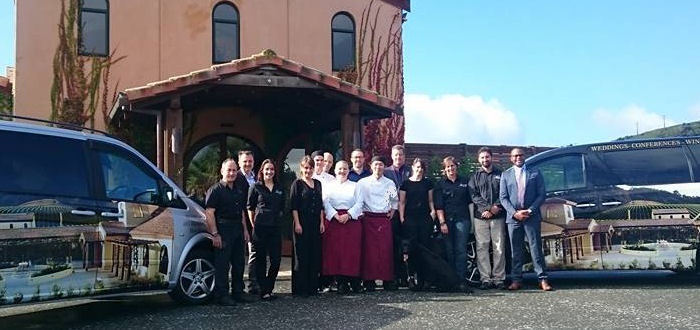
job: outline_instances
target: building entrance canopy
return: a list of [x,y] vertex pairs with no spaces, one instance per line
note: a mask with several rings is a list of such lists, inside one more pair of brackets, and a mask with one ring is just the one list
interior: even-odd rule
[[[127,119],[130,112],[150,114],[156,116],[157,163],[166,173],[178,182],[183,183],[175,174],[183,165],[183,154],[199,141],[213,134],[227,134],[239,136],[257,145],[268,156],[279,160],[289,149],[289,142],[304,136],[310,138],[340,130],[340,146],[346,158],[352,149],[361,147],[362,126],[367,120],[389,118],[393,113],[402,114],[402,109],[397,102],[366,89],[304,65],[276,55],[273,51],[267,50],[260,54],[226,63],[121,92],[109,115],[111,122]],[[197,119],[188,123],[183,123],[183,118],[193,114]],[[187,132],[183,138],[183,129]]]

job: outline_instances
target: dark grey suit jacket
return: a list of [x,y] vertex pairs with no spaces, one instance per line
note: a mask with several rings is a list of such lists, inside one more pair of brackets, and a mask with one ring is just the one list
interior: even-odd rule
[[522,206],[518,205],[517,186],[515,175],[515,171],[513,166],[502,173],[500,183],[500,200],[502,205],[506,211],[506,223],[517,223],[513,216],[517,210],[526,209],[531,209],[532,213],[527,221],[541,221],[540,207],[545,199],[545,188],[543,176],[537,169],[524,168],[526,177],[526,185],[524,198],[524,202]]

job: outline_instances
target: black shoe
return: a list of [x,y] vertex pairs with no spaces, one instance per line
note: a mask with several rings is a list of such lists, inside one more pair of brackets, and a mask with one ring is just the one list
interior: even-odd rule
[[507,289],[506,288],[505,283],[502,281],[500,281],[496,283],[492,286],[496,289],[501,290]]
[[319,293],[327,293],[331,291],[331,287],[329,286],[326,286],[322,287],[318,289]]
[[383,281],[383,289],[386,291],[394,291],[398,290],[398,287],[395,282],[391,281]]
[[480,286],[479,287],[480,290],[488,290],[492,288],[491,283],[487,282],[481,282]]
[[242,294],[234,294],[233,296],[232,294],[232,298],[235,302],[243,304],[252,302],[254,301],[247,297]]
[[406,279],[402,278],[400,278],[400,279],[396,281],[398,287],[409,287],[409,283]]
[[217,304],[221,306],[234,306],[237,304],[235,300],[229,296],[225,296],[218,298],[216,301]]
[[270,301],[276,299],[277,297],[271,293],[266,293],[261,295],[260,299],[264,301]]
[[350,285],[347,283],[341,283],[343,284],[338,284],[338,288],[337,290],[338,294],[344,295],[349,293],[350,291]]
[[424,287],[424,283],[423,282],[416,279],[416,278],[412,276],[407,280],[409,290],[418,292],[419,291],[423,291]]
[[376,283],[373,281],[364,281],[363,285],[366,292],[375,292],[376,288]]

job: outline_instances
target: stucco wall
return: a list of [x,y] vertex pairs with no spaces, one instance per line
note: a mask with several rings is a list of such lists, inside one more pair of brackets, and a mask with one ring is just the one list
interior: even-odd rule
[[[112,67],[109,98],[115,89],[121,90],[142,85],[211,66],[212,25],[211,20],[212,9],[220,0],[112,0],[110,4],[110,52],[116,50],[116,56],[127,56],[124,60]],[[370,0],[230,0],[239,10],[240,21],[241,57],[247,57],[269,48],[281,55],[328,73],[331,73],[331,19],[337,12],[346,11],[354,17],[358,37],[362,13]],[[17,76],[15,110],[17,115],[45,118],[50,116],[50,92],[53,74],[52,61],[57,44],[57,27],[60,11],[60,1],[32,0],[17,0],[17,35],[16,60]],[[381,7],[377,34],[387,34],[392,20],[401,10],[381,1],[375,1],[375,8]],[[96,116],[97,129],[105,127],[98,109]]]

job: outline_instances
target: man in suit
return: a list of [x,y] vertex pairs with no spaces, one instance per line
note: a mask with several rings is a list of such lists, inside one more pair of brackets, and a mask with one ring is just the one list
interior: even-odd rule
[[545,263],[541,240],[541,220],[540,207],[545,198],[545,191],[544,180],[539,170],[527,168],[524,164],[525,157],[522,149],[516,148],[511,150],[510,157],[513,166],[502,173],[500,184],[500,201],[506,212],[506,221],[510,238],[512,255],[511,284],[507,289],[512,290],[519,290],[522,286],[523,247],[525,236],[527,236],[534,268],[538,278],[540,288],[545,291],[551,291],[552,287],[548,282],[545,270]]

